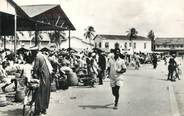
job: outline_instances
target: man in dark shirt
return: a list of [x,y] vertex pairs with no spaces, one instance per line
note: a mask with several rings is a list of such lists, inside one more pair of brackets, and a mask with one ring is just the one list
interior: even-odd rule
[[169,61],[168,70],[168,76],[167,80],[175,81],[175,80],[173,76],[173,74],[176,68],[177,64],[175,60],[175,55],[172,55],[172,56]]
[[99,85],[102,85],[103,83],[103,79],[105,75],[106,65],[106,60],[105,55],[104,55],[100,52],[99,51],[98,65],[100,69],[98,76],[99,78]]

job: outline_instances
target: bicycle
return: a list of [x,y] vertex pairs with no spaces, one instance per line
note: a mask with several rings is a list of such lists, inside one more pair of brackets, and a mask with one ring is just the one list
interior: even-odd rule
[[174,70],[174,75],[175,79],[176,79],[180,80],[180,76],[182,73],[181,69],[180,69],[179,65],[177,65],[175,71]]
[[23,103],[23,116],[34,116],[35,104],[36,95],[37,89],[39,86],[39,81],[37,79],[34,79],[30,80],[30,82],[26,82],[25,86],[26,84],[25,97]]

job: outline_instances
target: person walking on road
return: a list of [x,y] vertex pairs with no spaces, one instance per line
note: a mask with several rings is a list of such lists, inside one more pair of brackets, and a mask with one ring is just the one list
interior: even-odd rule
[[173,75],[174,71],[176,70],[177,64],[175,60],[175,55],[172,55],[169,61],[168,70],[168,76],[167,80],[175,81],[175,79]]
[[157,60],[158,62],[157,55],[155,54],[153,54],[152,58],[153,68],[156,69],[157,65]]
[[37,92],[37,95],[35,99],[35,116],[38,116],[42,114],[46,114],[46,110],[48,109],[50,98],[50,90],[51,80],[51,76],[52,70],[53,70],[51,65],[47,58],[40,52],[39,52],[37,47],[33,48],[31,48],[31,51],[34,59],[33,72],[33,78],[38,79],[39,79],[40,83],[40,87],[39,85]]
[[115,50],[114,52],[114,56],[113,56],[109,59],[110,71],[110,76],[109,74],[111,89],[112,87],[112,93],[115,98],[114,109],[118,109],[119,94],[119,90],[121,85],[121,82],[120,75],[126,71],[126,67],[125,62],[124,60],[120,58],[120,50]]
[[99,52],[98,65],[100,70],[98,75],[99,81],[99,85],[103,85],[103,79],[105,75],[106,65],[106,59],[104,55],[103,56],[100,50]]

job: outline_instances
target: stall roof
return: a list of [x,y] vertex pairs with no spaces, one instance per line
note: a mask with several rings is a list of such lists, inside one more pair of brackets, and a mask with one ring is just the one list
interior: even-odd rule
[[23,17],[28,17],[28,15],[23,11],[21,7],[16,4],[13,0],[7,0],[9,3],[13,5],[16,11],[16,15]]
[[24,18],[24,17],[17,16],[17,31],[46,31],[55,30],[59,29],[64,30],[64,28],[58,27],[54,25],[49,24],[42,22],[36,21],[32,19],[28,18]]
[[8,0],[9,3],[13,5],[16,11],[17,19],[17,31],[33,31],[37,30],[40,31],[57,30],[75,30],[75,28],[59,5],[33,5],[23,6],[21,7],[16,4],[13,0]]
[[21,6],[21,7],[28,16],[33,19],[37,21],[52,25],[55,25],[56,27],[60,27],[60,29],[65,30],[75,30],[75,28],[64,12],[60,6],[61,5],[52,5],[54,4],[50,5],[46,4],[48,5],[31,5]]

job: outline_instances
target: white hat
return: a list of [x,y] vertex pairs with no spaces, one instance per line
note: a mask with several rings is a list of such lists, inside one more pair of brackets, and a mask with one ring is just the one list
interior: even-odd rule
[[93,52],[91,55],[92,57],[96,55],[97,54]]

